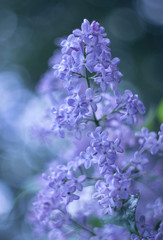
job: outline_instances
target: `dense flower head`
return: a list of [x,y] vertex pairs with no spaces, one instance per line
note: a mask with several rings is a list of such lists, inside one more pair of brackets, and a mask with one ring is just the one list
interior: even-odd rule
[[[153,210],[151,221],[151,213],[147,213],[147,223],[144,216],[139,216],[137,221],[136,211],[140,194],[140,185],[136,182],[142,180],[146,172],[146,167],[151,160],[151,156],[162,156],[163,146],[163,123],[161,126],[158,135],[144,127],[135,134],[135,123],[140,130],[139,116],[145,113],[144,103],[130,90],[125,90],[123,94],[118,88],[122,75],[118,68],[119,58],[111,56],[110,41],[106,36],[105,29],[96,21],[90,22],[85,19],[81,25],[81,29],[77,29],[60,43],[62,49],[57,62],[55,58],[51,59],[52,68],[42,79],[39,88],[42,93],[48,93],[49,97],[53,97],[52,102],[53,106],[51,110],[52,128],[46,131],[56,133],[62,138],[66,137],[68,132],[68,140],[76,144],[77,152],[72,154],[62,152],[59,158],[59,164],[52,164],[47,173],[43,174],[44,184],[33,204],[34,211],[31,215],[31,220],[37,231],[49,233],[49,238],[60,240],[68,239],[113,240],[122,240],[122,235],[125,240],[163,240],[162,205],[161,198],[156,199],[155,203],[146,207]],[[57,93],[60,88],[63,93],[62,97],[58,97]],[[158,220],[155,225],[152,223]],[[111,227],[110,223],[116,226]]]
[[105,175],[105,180],[103,181],[101,180],[97,181],[96,185],[95,186],[96,192],[93,196],[94,198],[98,198],[99,200],[99,204],[103,207],[104,211],[103,210],[104,214],[108,213],[113,215],[115,207],[116,208],[121,208],[123,205],[123,200],[127,200],[129,197],[131,195],[136,193],[136,191],[134,191],[132,179],[125,173],[121,173],[118,171],[115,172],[115,173],[111,175],[109,174]]
[[85,73],[88,72],[95,75],[94,80],[95,83],[100,86],[101,91],[106,91],[109,86],[114,90],[119,82],[122,75],[118,70],[117,64],[120,62],[118,58],[111,59],[111,52],[109,47],[110,41],[106,36],[105,29],[101,27],[99,23],[94,21],[90,24],[88,20],[85,19],[81,26],[81,30],[79,29],[74,30],[72,34],[65,40],[61,41],[62,53],[62,61],[58,64],[54,65],[53,67],[55,71],[55,76],[59,79],[64,80],[67,88],[73,84],[75,84],[86,78]]
[[83,187],[83,183],[86,179],[85,175],[81,175],[76,178],[71,170],[67,167],[63,165],[59,165],[56,170],[50,168],[50,174],[45,173],[41,175],[45,182],[44,188],[38,193],[36,201],[33,204],[35,210],[33,214],[33,221],[34,221],[46,229],[59,229],[67,222],[68,224],[69,216],[66,207],[72,202],[80,198],[77,192],[82,191]]
[[[145,109],[143,103],[138,99],[138,95],[134,95],[130,90],[126,90],[124,94],[121,94],[117,89],[119,83],[122,76],[118,69],[118,65],[120,61],[116,56],[113,60],[111,56],[110,41],[106,36],[105,30],[98,22],[94,21],[91,23],[85,19],[82,24],[81,29],[77,29],[66,39],[60,42],[62,48],[60,56],[57,52],[58,64],[56,59],[50,62],[54,63],[53,68],[44,75],[38,88],[39,92],[48,93],[49,96],[54,106],[52,112],[53,123],[52,130],[64,138],[66,132],[73,131],[78,138],[81,137],[84,128],[89,128],[89,123],[95,121],[96,125],[97,126],[101,125],[104,117],[108,120],[116,116],[128,124],[136,123],[138,118],[138,114],[145,114]],[[106,97],[110,95],[111,100],[111,111],[105,108]],[[57,89],[61,89],[63,100],[61,100],[57,95]],[[63,89],[64,87],[67,92],[67,97]],[[102,112],[102,118],[95,117],[100,115]],[[106,91],[108,93],[105,96],[103,95]],[[115,104],[112,103],[113,100]]]
[[120,96],[117,101],[118,101],[118,108],[120,108],[121,119],[126,121],[130,124],[132,124],[136,122],[137,121],[136,117],[138,113],[143,114],[145,113],[145,108],[143,103],[138,99],[138,95],[137,94],[135,95],[129,90],[125,90],[124,96],[123,94],[121,98]]
[[119,82],[122,75],[118,70],[117,64],[120,62],[118,58],[111,59],[111,52],[109,47],[110,41],[106,36],[105,29],[101,27],[99,23],[94,21],[90,24],[88,20],[85,19],[81,26],[81,30],[79,29],[74,30],[72,34],[65,40],[61,41],[62,52],[63,56],[60,64],[54,65],[55,75],[59,78],[65,81],[66,86],[70,86],[75,80],[81,81],[80,77],[84,77],[85,72],[87,71],[96,75],[94,79],[95,83],[99,85],[104,92],[110,86],[113,90]]
[[108,173],[112,174],[115,170],[116,166],[115,167],[115,162],[118,157],[118,153],[123,153],[123,149],[120,145],[120,139],[116,138],[114,142],[109,140],[107,131],[102,131],[102,127],[97,127],[94,132],[89,132],[88,135],[91,139],[90,146],[88,146],[85,152],[80,152],[80,157],[83,161],[85,168],[87,169],[91,167],[91,165],[97,164],[98,165],[99,173],[102,177],[103,176]]

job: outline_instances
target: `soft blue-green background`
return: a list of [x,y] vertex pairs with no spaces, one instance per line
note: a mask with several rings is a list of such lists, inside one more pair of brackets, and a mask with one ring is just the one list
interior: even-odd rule
[[[149,117],[148,126],[157,129],[160,122],[163,121],[163,103],[160,104],[163,94],[163,2],[160,0],[109,0],[23,0],[0,0],[0,94],[1,98],[0,103],[0,209],[0,239],[5,240],[27,240],[32,239],[31,232],[28,225],[25,222],[24,217],[29,203],[30,195],[33,191],[33,176],[43,171],[46,161],[50,161],[54,156],[54,146],[59,146],[59,143],[53,143],[53,147],[30,138],[28,132],[29,122],[36,121],[44,105],[36,96],[35,91],[36,86],[41,76],[48,69],[48,59],[52,55],[55,48],[54,41],[58,38],[63,37],[71,33],[74,28],[80,27],[82,20],[86,18],[91,21],[94,20],[99,21],[105,28],[112,43],[112,56],[121,58],[120,69],[124,75],[122,83],[123,88],[131,88],[135,93],[139,93],[140,97],[145,103],[149,111]],[[18,194],[17,203],[11,215],[7,219],[6,217],[13,205]],[[156,109],[159,104],[159,110]],[[157,114],[157,118],[153,117]]]

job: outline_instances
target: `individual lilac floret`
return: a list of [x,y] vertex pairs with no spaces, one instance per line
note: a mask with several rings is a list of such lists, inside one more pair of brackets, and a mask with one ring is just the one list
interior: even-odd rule
[[137,115],[138,113],[143,114],[145,113],[145,108],[143,103],[138,99],[138,95],[133,95],[133,93],[129,90],[125,90],[125,92],[123,96],[118,96],[117,99],[117,111],[118,109],[121,115],[121,119],[129,124],[133,124],[137,122]]
[[66,99],[68,105],[71,112],[74,116],[74,118],[77,118],[81,116],[81,118],[85,116],[89,112],[88,108],[88,104],[85,96],[83,95],[77,94],[75,94],[71,96]]
[[66,204],[67,204],[73,201],[74,200],[78,200],[79,198],[79,196],[73,193],[76,191],[76,187],[74,186],[73,186],[71,187],[66,191],[62,193],[62,198],[63,196],[66,200]]
[[140,236],[145,237],[150,237],[150,236],[152,233],[153,227],[147,224],[146,225],[145,216],[142,215],[139,219],[138,223],[137,221],[137,226]]
[[89,87],[86,91],[86,99],[88,103],[91,107],[93,112],[96,112],[97,110],[97,105],[96,104],[100,102],[102,99],[102,97],[98,95],[95,95],[94,97],[93,90],[90,88]]
[[97,151],[89,146],[86,150],[86,152],[81,152],[80,154],[80,158],[84,160],[84,165],[86,169],[89,169],[90,168],[92,164],[94,164],[98,162]]
[[96,149],[100,149],[102,145],[105,146],[103,145],[108,145],[108,140],[107,142],[108,135],[107,131],[102,131],[102,127],[97,127],[94,132],[90,132],[89,131],[88,136],[91,137],[91,143],[92,147],[95,147]]

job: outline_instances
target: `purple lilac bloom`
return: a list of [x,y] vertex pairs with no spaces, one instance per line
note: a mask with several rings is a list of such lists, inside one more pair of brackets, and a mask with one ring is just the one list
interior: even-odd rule
[[148,132],[150,131],[146,128],[144,126],[141,130],[141,132],[138,132],[134,135],[138,138],[140,146],[140,151],[141,153],[147,150],[153,155],[157,154],[160,150],[163,150],[163,132],[162,127],[163,129],[163,124],[161,124],[160,128],[160,132],[158,133],[159,137],[160,138],[157,138],[157,134],[154,132]]
[[104,211],[104,214],[109,213],[109,214],[113,214],[114,212],[114,208],[120,208],[124,205],[122,200],[127,200],[131,194],[136,194],[136,192],[134,189],[133,181],[132,180],[127,173],[121,173],[118,169],[115,174],[110,175],[110,174],[105,175],[105,180],[98,180],[95,186],[96,192],[93,196],[94,198],[98,198],[99,200],[98,199],[99,204],[103,207]]
[[[64,119],[59,120],[55,110],[54,115],[53,131],[59,132],[60,137],[65,137],[64,131],[66,130],[78,132],[77,129],[80,129],[80,124],[87,123],[94,121],[97,127],[100,124],[97,118],[96,120],[95,111],[98,116],[99,104],[102,100],[101,91],[106,91],[110,87],[112,91],[113,95],[117,92],[116,89],[122,75],[118,70],[119,59],[115,58],[111,59],[111,51],[108,45],[110,44],[110,40],[106,38],[106,33],[104,33],[104,28],[94,21],[90,24],[88,20],[85,19],[81,26],[81,30],[77,29],[65,40],[61,41],[62,53],[62,57],[61,61],[53,66],[54,72],[54,78],[63,82],[63,86],[68,90],[68,96],[64,103],[59,106],[57,112],[61,107],[64,117]],[[118,96],[116,100],[118,103],[113,110],[119,112],[121,116],[121,119],[130,124],[135,123],[137,118],[136,117],[138,113],[143,114],[145,111],[143,103],[139,100],[137,95],[133,95],[131,91],[126,90],[123,96]],[[80,130],[77,136],[81,136]]]
[[137,228],[139,232],[139,236],[135,234],[132,234],[131,236],[131,240],[162,240],[163,238],[163,222],[160,223],[158,230],[154,230],[154,226],[151,225],[146,223],[146,220],[144,216],[142,216],[144,215],[140,216],[139,221],[137,223]]
[[93,96],[93,90],[90,88],[89,87],[86,91],[86,99],[89,104],[91,107],[93,112],[96,112],[97,110],[97,105],[96,104],[100,102],[102,99],[102,97],[97,95],[98,96]]
[[[119,83],[120,79],[122,75],[118,70],[117,64],[119,63],[119,58],[111,59],[111,52],[109,47],[110,40],[106,38],[106,34],[103,27],[101,27],[99,23],[94,21],[90,24],[88,20],[85,19],[81,26],[81,30],[79,29],[74,30],[72,34],[65,40],[61,41],[62,51],[63,56],[61,62],[53,67],[55,71],[55,76],[66,82],[68,87],[71,81],[73,81],[73,76],[74,76],[80,80],[80,75],[85,75],[85,69],[91,73],[95,73],[96,75],[94,81],[101,86],[102,89],[105,90],[110,86],[114,85],[115,88],[117,83]],[[103,85],[106,85],[105,89],[104,89]],[[101,84],[102,81],[105,84]],[[96,80],[98,76],[98,81]]]
[[[150,218],[150,212],[147,216],[148,222],[142,215],[136,223],[136,205],[133,213],[129,206],[126,210],[131,217],[127,219],[128,223],[128,231],[116,226],[112,227],[109,224],[102,222],[104,215],[114,216],[119,213],[124,222],[118,223],[124,227],[125,213],[122,211],[129,202],[134,198],[138,200],[138,192],[137,187],[141,189],[135,180],[143,176],[146,170],[146,164],[151,161],[148,152],[155,155],[161,156],[163,149],[163,123],[161,126],[158,135],[154,132],[149,132],[147,128],[142,128],[142,130],[134,135],[134,128],[133,124],[137,123],[139,119],[138,114],[142,115],[146,112],[143,104],[139,99],[137,94],[134,95],[130,90],[125,90],[123,95],[118,91],[118,85],[122,76],[118,68],[119,58],[111,58],[110,40],[106,36],[105,30],[98,22],[94,21],[91,23],[85,19],[82,24],[80,29],[76,29],[65,39],[60,44],[62,48],[60,61],[51,60],[54,69],[44,76],[45,77],[40,86],[43,92],[57,90],[55,86],[59,83],[57,87],[62,88],[60,82],[64,88],[64,99],[51,109],[52,127],[51,132],[57,133],[64,139],[65,133],[72,131],[76,138],[77,153],[72,154],[62,153],[59,160],[60,164],[53,164],[47,173],[42,176],[44,180],[44,185],[38,194],[33,205],[34,210],[31,215],[31,220],[39,233],[47,232],[50,239],[57,239],[61,240],[68,239],[113,240],[131,239],[132,240],[159,240],[163,239],[162,207],[162,202],[159,197],[153,205],[147,205],[147,208],[152,209],[152,221]],[[100,228],[93,225],[98,219],[102,227]],[[74,141],[74,137],[69,134],[68,140]],[[157,226],[152,223],[158,219]],[[137,138],[140,146],[140,148],[137,143]],[[61,164],[66,161],[65,165]]]
[[82,124],[83,126],[83,122],[82,121],[84,116],[86,117],[89,111],[88,108],[88,104],[86,100],[85,96],[77,94],[75,94],[75,95],[67,97],[64,104],[60,105],[58,109],[53,108],[53,109],[52,113],[54,118],[53,131],[58,132],[61,137],[64,137],[64,132],[66,128],[68,131],[80,129],[79,125]]
[[126,230],[120,227],[111,225],[106,225],[102,228],[95,228],[94,231],[96,234],[97,235],[92,237],[88,240],[118,240],[127,239],[125,240],[129,239],[129,235]]
[[148,220],[149,218],[153,220],[158,221],[163,219],[163,202],[161,198],[162,197],[160,197],[156,199],[154,203],[148,203],[147,206],[148,211],[149,209],[148,214]]
[[138,95],[133,95],[133,93],[129,90],[125,90],[125,94],[120,97],[118,96],[117,102],[118,104],[117,108],[121,109],[119,110],[121,117],[122,120],[127,122],[128,124],[132,124],[137,122],[137,115],[138,113],[143,114],[145,113],[145,108],[142,102],[138,99]]
[[85,160],[84,161],[84,165],[86,169],[90,168],[92,164],[93,164],[97,163],[98,159],[96,155],[97,155],[97,151],[89,146],[86,150],[86,152],[81,152],[80,155],[81,159]]
[[57,170],[50,169],[50,174],[43,174],[42,176],[46,183],[46,184],[43,190],[41,190],[37,197],[36,201],[33,203],[34,209],[34,215],[37,221],[40,225],[41,226],[42,225],[48,229],[53,229],[53,227],[58,228],[62,227],[66,220],[66,217],[68,222],[68,214],[66,208],[69,203],[80,198],[79,197],[76,193],[77,190],[82,192],[83,187],[82,183],[85,181],[86,177],[81,175],[77,178],[76,178],[71,170],[65,166],[63,166],[59,165]]
[[121,140],[117,139],[114,141],[110,141],[109,142],[107,130],[102,132],[102,128],[101,127],[97,127],[94,132],[89,132],[89,134],[88,134],[91,139],[91,146],[89,146],[86,150],[86,152],[81,152],[80,157],[84,160],[84,164],[87,169],[91,167],[92,164],[98,164],[99,170],[101,175],[103,175],[107,173],[112,173],[116,170],[114,165],[117,158],[117,154],[124,152],[120,145],[120,141]]

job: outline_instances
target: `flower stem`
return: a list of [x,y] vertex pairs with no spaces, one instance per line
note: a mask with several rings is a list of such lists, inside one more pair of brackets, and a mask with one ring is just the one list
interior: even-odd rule
[[93,111],[93,115],[94,121],[97,127],[99,126],[99,122],[96,117],[95,113]]
[[[85,76],[87,83],[89,89],[90,87],[90,83],[88,75],[88,71],[86,67],[85,68],[85,75],[87,76]],[[99,126],[99,122],[96,117],[95,113],[93,111],[93,118],[96,125],[97,126]]]
[[[70,217],[69,219],[73,224],[79,228],[80,228],[88,232],[93,236],[97,236],[96,235],[93,231],[89,229],[77,222],[73,219]],[[59,209],[57,209],[61,212],[65,215],[65,212],[63,210]]]
[[96,236],[96,234],[92,231],[79,223],[74,220],[75,219],[70,218],[71,222],[78,227],[83,229],[84,230],[88,232],[93,236]]
[[123,173],[126,172],[127,169],[131,166],[133,165],[130,163],[128,163],[122,170]]
[[88,71],[86,67],[85,68],[85,77],[87,82],[88,88],[90,88],[90,84],[88,75]]

